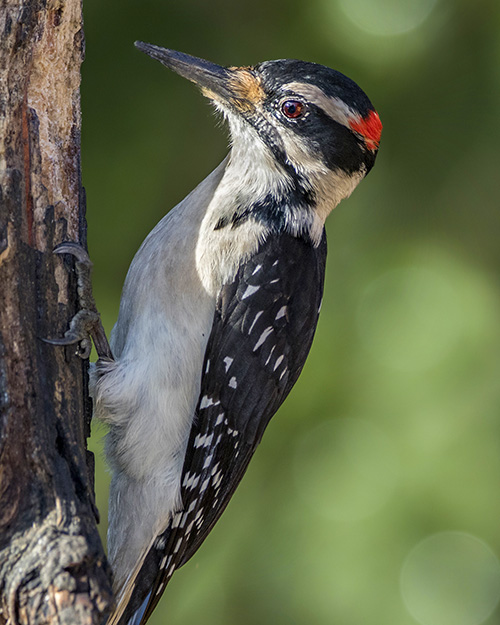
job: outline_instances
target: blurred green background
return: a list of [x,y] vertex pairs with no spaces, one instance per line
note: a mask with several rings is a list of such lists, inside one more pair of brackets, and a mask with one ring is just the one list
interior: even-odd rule
[[[192,0],[84,0],[87,54],[83,69],[83,173],[88,199],[89,249],[95,265],[95,292],[108,332],[116,319],[121,287],[129,264],[140,243],[158,220],[218,164],[227,152],[227,134],[214,119],[210,107],[193,86],[134,49],[132,41],[139,39],[198,55],[225,65],[248,65],[267,59],[291,57],[324,63],[356,79],[372,100],[385,124],[380,152],[373,172],[328,219],[329,252],[325,301],[314,345],[301,379],[269,428],[228,510],[193,560],[176,573],[151,624],[185,625],[202,621],[207,625],[414,625],[500,625],[500,334],[499,245],[500,39],[499,3],[492,0],[254,0],[250,3]],[[103,428],[95,426],[91,446],[99,453],[98,505],[105,520],[108,478],[101,455]]]

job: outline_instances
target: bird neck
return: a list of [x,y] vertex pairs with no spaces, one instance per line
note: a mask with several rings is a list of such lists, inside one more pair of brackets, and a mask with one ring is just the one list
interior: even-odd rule
[[267,148],[254,142],[248,147],[242,141],[233,145],[223,179],[227,199],[226,208],[220,216],[216,225],[217,229],[226,227],[237,228],[247,221],[252,220],[263,226],[264,230],[270,234],[288,233],[296,237],[301,237],[315,245],[319,244],[327,214],[320,215],[317,209],[322,200],[306,178],[291,166],[277,162]]

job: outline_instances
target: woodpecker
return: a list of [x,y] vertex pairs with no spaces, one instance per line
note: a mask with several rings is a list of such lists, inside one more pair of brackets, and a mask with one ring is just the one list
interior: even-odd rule
[[109,507],[108,551],[115,577],[117,605],[109,625],[143,625],[151,615],[174,571],[193,556],[222,514],[245,471],[267,425],[296,382],[311,347],[322,299],[326,253],[325,219],[334,207],[349,195],[374,164],[383,125],[366,94],[348,77],[323,65],[295,60],[267,61],[252,67],[224,67],[189,55],[138,41],[137,48],[197,85],[228,122],[232,146],[226,159],[155,227],[142,244],[129,269],[123,289],[118,319],[111,336],[112,357],[99,358],[92,377],[95,416],[109,424],[106,451],[112,473]]

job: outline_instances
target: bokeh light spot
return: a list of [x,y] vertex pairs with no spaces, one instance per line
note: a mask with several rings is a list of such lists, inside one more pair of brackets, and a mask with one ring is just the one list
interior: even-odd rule
[[322,423],[306,435],[300,442],[295,455],[295,482],[300,495],[313,510],[327,518],[342,521],[350,521],[363,519],[377,512],[387,501],[394,489],[397,473],[397,463],[391,441],[382,429],[367,421],[353,418],[341,418]]
[[418,544],[408,555],[401,571],[401,591],[406,606],[411,615],[422,625],[479,625],[493,612],[500,598],[500,564],[496,556],[486,543],[474,536],[460,532],[447,531],[430,536]]
[[400,35],[413,30],[418,27],[426,20],[433,10],[437,0],[419,0],[415,2],[396,0],[379,0],[375,2],[371,0],[339,0],[339,6],[346,16],[350,20],[359,28],[364,31],[375,35],[384,36]]
[[464,321],[458,296],[450,282],[440,273],[424,267],[416,266],[389,271],[373,281],[367,288],[362,297],[357,313],[358,329],[361,342],[381,363],[399,370],[412,371],[425,369],[437,363],[446,355],[459,339],[463,329]]

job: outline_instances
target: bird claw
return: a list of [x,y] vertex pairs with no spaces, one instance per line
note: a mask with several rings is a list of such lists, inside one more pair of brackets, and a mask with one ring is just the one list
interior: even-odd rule
[[82,309],[75,314],[70,323],[70,328],[65,332],[64,337],[51,339],[43,338],[42,340],[47,343],[56,346],[69,346],[77,344],[78,348],[76,354],[83,359],[87,359],[90,355],[92,346],[92,337],[100,324],[100,317],[98,313],[93,311]]
[[80,337],[80,336],[72,338],[66,336],[65,333],[65,337],[61,339],[53,339],[41,338],[46,343],[55,346],[69,346],[78,343],[77,351],[75,352],[80,358],[84,359],[88,359],[91,353],[92,346],[92,342],[90,337]]
[[65,346],[78,344],[77,355],[84,359],[89,358],[93,340],[99,359],[113,360],[113,356],[96,306],[92,291],[91,276],[92,263],[86,251],[80,244],[73,242],[66,242],[57,246],[54,250],[54,254],[70,254],[76,258],[75,269],[77,276],[77,287],[80,309],[72,319],[64,337],[51,339],[44,338],[43,341],[49,344],[57,346]]
[[56,246],[53,251],[54,254],[61,254],[68,253],[72,255],[76,258],[77,262],[81,263],[85,265],[90,269],[92,268],[92,262],[91,262],[87,252],[80,243],[72,242],[65,242]]

